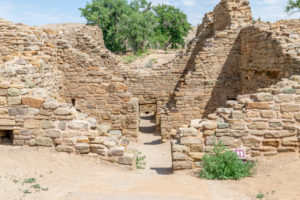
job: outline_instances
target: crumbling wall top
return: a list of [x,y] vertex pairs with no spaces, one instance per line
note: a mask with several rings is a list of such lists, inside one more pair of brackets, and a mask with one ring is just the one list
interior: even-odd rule
[[224,30],[225,28],[230,26],[234,28],[244,27],[246,25],[250,25],[252,21],[252,16],[251,9],[249,5],[249,1],[245,0],[223,0],[215,7],[214,12],[214,29],[217,31]]

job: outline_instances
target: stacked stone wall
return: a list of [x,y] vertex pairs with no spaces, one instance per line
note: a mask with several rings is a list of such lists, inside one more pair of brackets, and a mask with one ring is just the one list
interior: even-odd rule
[[[115,128],[114,123],[105,123],[99,124],[96,119],[91,115],[83,114],[79,109],[66,101],[65,91],[68,86],[65,82],[71,72],[60,70],[63,60],[61,57],[68,56],[66,51],[70,46],[66,43],[58,39],[58,37],[65,37],[63,33],[58,30],[34,28],[19,24],[14,24],[0,19],[1,36],[0,41],[1,46],[0,65],[0,141],[6,142],[9,136],[12,141],[13,145],[23,145],[52,147],[61,152],[84,154],[93,153],[103,159],[128,165],[133,165],[135,161],[135,152],[126,148],[130,140],[120,132],[132,124],[128,123],[124,126]],[[105,91],[106,95],[105,100],[110,99],[112,104],[114,103],[119,104],[120,98],[116,98],[116,93],[126,99],[129,115],[125,109],[122,114],[127,117],[139,113],[134,111],[138,105],[130,95],[126,94],[123,89],[118,89],[117,92],[107,95],[110,91]],[[86,68],[90,67],[89,63],[96,63],[99,61],[84,56],[79,49],[75,54],[78,61],[74,57],[73,64],[77,61],[81,72],[76,78],[78,82],[89,78],[91,82],[96,79],[95,76],[89,76]],[[89,86],[87,89],[100,89],[102,83],[113,84],[124,86],[118,77],[114,77],[110,72],[106,72],[104,77],[98,85]],[[90,46],[85,47],[82,43],[76,46],[86,50],[92,47]],[[97,66],[93,72],[100,74],[101,67]],[[90,92],[90,97],[99,95],[101,93],[96,93]],[[80,41],[79,35],[76,41]],[[97,56],[96,50],[93,56]],[[137,124],[134,131],[137,132]],[[93,82],[96,84],[101,80]],[[116,108],[119,113],[121,109]],[[99,50],[104,46],[99,46]],[[69,62],[64,62],[65,66]],[[76,52],[75,48],[71,50]],[[82,84],[88,84],[83,81]],[[138,120],[136,116],[135,123]],[[95,113],[98,115],[103,113]]]
[[221,142],[229,148],[233,150],[237,148],[245,151],[247,155],[247,159],[252,159],[259,156],[273,156],[279,153],[292,152],[299,152],[300,141],[299,122],[300,94],[299,90],[300,86],[300,77],[296,75],[288,79],[284,79],[276,84],[263,89],[259,89],[258,92],[250,95],[244,95],[238,96],[237,101],[227,101],[227,108],[218,108],[216,112],[212,114],[206,119],[191,120],[189,127],[183,127],[178,129],[176,137],[172,142],[173,162],[173,169],[176,170],[200,168],[201,160],[204,154],[210,152],[214,144]]
[[172,102],[162,114],[161,121],[161,130],[163,139],[169,139],[170,135],[176,133],[174,130],[184,123],[188,124],[189,121],[195,118],[200,118],[206,116],[220,106],[223,106],[228,99],[234,99],[241,91],[241,78],[239,70],[240,47],[239,34],[242,28],[251,25],[251,12],[248,1],[222,1],[215,8],[214,12],[206,15],[202,23],[199,27],[197,33],[189,59],[186,66],[185,72],[174,90]]

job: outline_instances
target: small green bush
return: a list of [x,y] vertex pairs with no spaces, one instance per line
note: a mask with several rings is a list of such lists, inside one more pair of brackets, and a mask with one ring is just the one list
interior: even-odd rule
[[141,152],[137,152],[136,161],[136,168],[139,169],[145,169],[146,165],[145,159],[147,157],[143,155],[142,154]]
[[263,197],[266,196],[262,193],[258,193],[260,194],[257,194],[256,198],[259,199],[265,198]]
[[36,179],[34,178],[30,178],[26,179],[22,182],[25,183],[35,183],[36,181]]
[[238,180],[242,178],[247,177],[252,175],[252,171],[255,165],[255,162],[244,162],[239,159],[238,155],[234,152],[226,148],[222,143],[217,143],[210,154],[205,154],[202,160],[201,165],[202,169],[199,174],[201,178],[210,179],[218,179],[227,180],[229,179]]

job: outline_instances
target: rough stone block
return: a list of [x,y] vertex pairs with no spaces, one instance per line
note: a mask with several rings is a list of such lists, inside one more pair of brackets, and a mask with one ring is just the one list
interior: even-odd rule
[[64,152],[71,153],[75,151],[73,146],[71,146],[59,145],[55,147],[56,151],[60,152]]
[[58,128],[61,130],[66,130],[66,126],[67,122],[63,121],[60,121],[58,124]]
[[230,125],[231,129],[238,130],[245,130],[245,123],[242,121],[234,121],[230,122]]
[[71,114],[71,110],[67,108],[59,108],[57,109],[53,112],[57,115],[70,115]]
[[267,123],[263,122],[254,122],[249,125],[248,126],[249,129],[260,130],[265,130],[267,127],[268,126]]
[[122,135],[122,131],[118,130],[110,130],[109,133],[109,135],[115,137],[119,139],[121,139]]
[[40,123],[40,127],[43,129],[51,129],[55,128],[55,122],[51,121],[41,121]]
[[196,137],[184,137],[180,138],[180,144],[185,145],[193,145],[202,144],[202,138]]
[[276,96],[275,101],[276,103],[291,102],[293,100],[293,96],[288,94],[280,94]]
[[43,108],[45,109],[49,109],[54,110],[58,108],[58,103],[56,102],[46,102],[43,104]]
[[8,105],[20,105],[21,103],[21,97],[8,97],[7,100]]
[[230,127],[231,126],[227,123],[223,123],[221,122],[217,124],[219,130],[220,129],[226,129]]
[[282,141],[282,145],[285,146],[299,146],[299,141],[297,137],[294,137],[290,138],[283,138]]
[[190,151],[193,152],[203,152],[203,148],[204,150],[203,145],[193,145],[190,147]]
[[283,104],[280,106],[281,112],[300,112],[300,104]]
[[40,121],[31,119],[27,120],[25,120],[24,123],[24,128],[35,129],[39,129],[40,125]]
[[197,130],[194,128],[180,128],[178,129],[178,133],[181,137],[192,136],[196,136],[197,134]]
[[87,122],[83,121],[72,121],[68,123],[68,127],[71,129],[80,130],[85,130],[87,131],[89,127],[88,125],[89,125]]
[[232,111],[231,117],[234,119],[244,119],[245,118],[245,114],[241,111]]
[[125,152],[127,153],[123,153],[125,154],[119,157],[118,158],[118,163],[121,164],[125,165],[129,165],[131,166],[135,164],[135,153],[133,152]]
[[266,102],[274,100],[273,99],[273,95],[269,93],[259,93],[254,96],[256,96],[256,100],[259,102]]
[[31,96],[26,96],[28,97],[22,97],[22,103],[25,105],[27,105],[34,108],[40,108],[44,102],[45,101],[44,98],[40,98]]
[[19,107],[15,107],[9,108],[9,113],[11,116],[24,115],[28,114],[28,108],[26,108],[18,106]]
[[244,138],[243,141],[245,146],[248,147],[259,147],[261,143],[261,139],[260,138],[252,137],[246,137],[248,138]]
[[7,90],[5,89],[0,89],[0,96],[6,96],[7,94]]
[[41,146],[45,146],[49,147],[53,146],[53,142],[51,138],[45,137],[40,137],[36,138],[36,145]]
[[268,109],[270,108],[270,104],[266,102],[248,102],[246,108],[249,109]]
[[76,152],[81,154],[85,154],[90,152],[89,144],[85,143],[77,143],[79,144],[75,144],[75,146]]
[[0,126],[15,126],[16,124],[15,120],[4,119],[0,119]]
[[13,88],[7,90],[7,95],[10,97],[15,97],[20,95],[20,90]]
[[265,111],[261,111],[261,116],[264,118],[268,118],[272,119],[276,117],[276,115],[274,111],[268,110],[263,110]]
[[176,161],[174,162],[173,163],[173,170],[181,170],[188,169],[192,169],[192,161]]
[[213,130],[217,128],[217,123],[213,121],[206,121],[208,122],[203,122],[203,128],[207,130]]
[[173,160],[187,160],[188,158],[188,156],[186,154],[178,152],[174,152],[173,155]]
[[122,146],[115,146],[117,147],[113,147],[108,150],[108,155],[111,156],[122,156],[124,153],[124,147]]
[[172,146],[172,151],[175,152],[188,152],[189,150],[187,146],[175,144],[175,145]]
[[263,145],[266,146],[270,146],[279,147],[280,142],[277,140],[263,140]]
[[190,155],[188,156],[194,160],[198,161],[202,160],[202,159],[204,155],[204,153],[192,152],[191,152],[187,155]]
[[58,130],[46,130],[45,132],[45,136],[48,137],[55,138],[59,138],[61,136],[61,132]]

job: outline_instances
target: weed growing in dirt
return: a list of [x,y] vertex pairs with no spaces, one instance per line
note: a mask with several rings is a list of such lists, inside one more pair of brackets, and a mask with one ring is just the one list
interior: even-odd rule
[[24,190],[23,193],[25,194],[29,194],[32,193],[28,190]]
[[265,198],[263,197],[266,196],[262,193],[258,193],[260,194],[257,194],[256,198],[259,199]]
[[227,180],[229,179],[238,180],[242,178],[247,177],[252,175],[252,171],[255,165],[255,162],[244,162],[239,159],[238,155],[234,152],[226,148],[222,143],[217,143],[214,147],[211,153],[205,154],[203,158],[201,163],[202,169],[199,174],[201,178],[210,179],[218,179]]
[[26,179],[22,182],[25,183],[35,183],[36,181],[36,179],[34,178],[30,178]]
[[37,189],[41,189],[41,186],[39,184],[35,184],[31,186],[32,188]]
[[40,190],[44,191],[48,191],[49,188],[43,188]]
[[135,54],[122,56],[123,61],[126,63],[131,63],[135,61],[140,58],[143,58],[150,54],[152,52],[146,51],[144,52],[138,52]]
[[145,169],[146,163],[145,161],[146,157],[144,154],[143,156],[141,152],[137,152],[136,161],[136,168],[139,169]]

